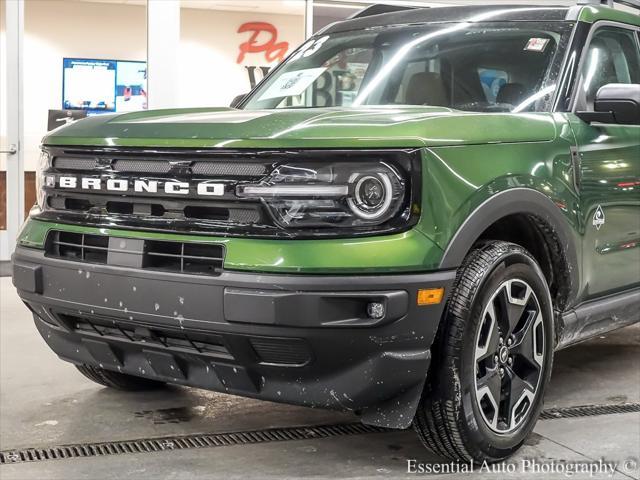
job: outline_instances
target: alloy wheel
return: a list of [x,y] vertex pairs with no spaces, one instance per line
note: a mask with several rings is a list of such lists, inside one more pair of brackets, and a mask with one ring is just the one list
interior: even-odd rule
[[476,402],[486,425],[496,433],[505,434],[515,431],[526,419],[533,406],[543,372],[546,345],[542,311],[537,296],[528,283],[520,279],[512,279],[502,283],[494,292],[483,311],[475,343],[474,365]]

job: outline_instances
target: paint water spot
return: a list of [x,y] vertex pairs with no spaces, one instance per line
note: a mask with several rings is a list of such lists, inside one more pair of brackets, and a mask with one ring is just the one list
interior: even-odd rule
[[83,271],[82,269],[78,269],[78,274],[81,275],[82,275]]
[[36,424],[35,426],[55,426],[59,423],[58,422],[57,420],[47,420]]
[[184,305],[184,299],[183,297],[179,297],[179,300],[180,304]]
[[105,298],[104,301],[106,304],[108,302],[108,298]]
[[135,293],[137,291],[137,287],[134,285],[132,288],[132,289]]
[[86,274],[86,278],[89,279],[91,275],[90,272],[87,271]]
[[121,307],[123,307],[123,303],[121,300],[119,303],[120,308]]
[[155,311],[158,311],[160,307],[161,306],[157,303],[155,303],[154,306]]

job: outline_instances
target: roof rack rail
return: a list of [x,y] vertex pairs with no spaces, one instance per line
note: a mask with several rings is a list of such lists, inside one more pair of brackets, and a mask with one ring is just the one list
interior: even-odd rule
[[578,0],[578,4],[585,5],[603,5],[613,7],[617,4],[624,5],[633,8],[640,9],[640,0]]
[[424,7],[419,7],[402,5],[380,4],[375,4],[367,7],[357,12],[348,18],[350,19],[354,19],[372,16],[382,14],[410,10],[418,8],[430,8],[426,6]]

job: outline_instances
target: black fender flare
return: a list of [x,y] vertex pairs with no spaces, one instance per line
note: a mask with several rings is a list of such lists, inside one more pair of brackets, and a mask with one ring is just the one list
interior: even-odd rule
[[[561,252],[565,259],[572,276],[579,275],[581,270],[575,243],[568,220],[557,205],[546,195],[534,189],[528,188],[513,188],[496,194],[490,197],[474,209],[457,231],[448,245],[438,268],[445,270],[458,268],[477,240],[485,230],[497,221],[510,215],[519,214],[526,214],[540,219],[552,229],[557,238],[561,248]],[[579,281],[574,276],[569,287],[569,297],[566,305],[571,305],[577,296]]]

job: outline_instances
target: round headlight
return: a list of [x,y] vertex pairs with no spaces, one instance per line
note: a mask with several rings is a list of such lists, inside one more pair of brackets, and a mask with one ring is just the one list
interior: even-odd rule
[[393,189],[392,184],[387,174],[383,173],[365,175],[360,177],[356,176],[352,177],[351,182],[355,182],[353,197],[348,199],[349,206],[354,214],[361,218],[369,220],[377,219],[387,213],[392,201],[393,193]]

